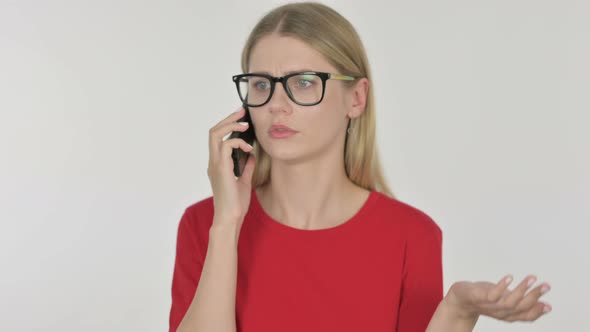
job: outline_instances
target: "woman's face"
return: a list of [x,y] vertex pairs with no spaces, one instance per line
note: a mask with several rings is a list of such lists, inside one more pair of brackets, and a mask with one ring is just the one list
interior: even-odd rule
[[[292,101],[288,96],[280,82],[276,84],[272,97],[265,105],[258,107],[250,107],[250,115],[255,128],[257,141],[271,157],[273,161],[282,160],[296,161],[307,160],[316,156],[329,154],[342,159],[343,145],[349,118],[360,115],[359,109],[364,109],[364,97],[361,106],[353,106],[358,103],[352,88],[345,88],[343,81],[335,80],[327,80],[323,100],[319,104],[312,106],[301,106]],[[291,37],[282,37],[275,35],[270,35],[259,40],[252,50],[250,58],[249,73],[266,73],[276,77],[283,76],[292,71],[301,71],[308,70],[341,74],[324,59],[322,55],[301,41]],[[285,125],[298,132],[287,138],[278,139],[270,137],[269,130],[273,124],[280,124]]]

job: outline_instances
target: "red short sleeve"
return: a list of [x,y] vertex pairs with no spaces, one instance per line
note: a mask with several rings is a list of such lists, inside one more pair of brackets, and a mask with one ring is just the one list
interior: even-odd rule
[[171,290],[172,301],[169,319],[169,332],[175,332],[187,311],[194,297],[201,274],[203,265],[203,255],[197,242],[198,239],[195,233],[196,226],[194,217],[189,213],[190,209],[186,209],[179,223],[177,236],[176,249],[176,253]]
[[442,237],[442,232],[438,225],[427,215],[420,213],[420,218],[410,220],[407,226],[407,240],[405,248],[405,258],[402,279],[402,286],[397,328],[397,332],[424,332],[443,297]]

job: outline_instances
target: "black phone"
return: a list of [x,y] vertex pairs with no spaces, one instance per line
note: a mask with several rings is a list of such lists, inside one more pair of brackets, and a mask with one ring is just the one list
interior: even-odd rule
[[[228,139],[233,138],[240,138],[242,139],[252,146],[253,146],[256,139],[255,132],[251,119],[249,109],[247,105],[243,103],[242,105],[245,110],[245,115],[237,122],[248,122],[248,129],[242,132],[238,131],[235,131],[231,133]],[[239,178],[242,174],[250,153],[238,148],[239,149],[233,148],[232,151],[232,157],[234,168],[234,175]]]

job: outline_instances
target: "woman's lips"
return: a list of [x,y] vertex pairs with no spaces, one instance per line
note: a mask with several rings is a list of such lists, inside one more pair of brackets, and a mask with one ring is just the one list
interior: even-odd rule
[[288,138],[296,134],[297,133],[296,131],[288,130],[270,130],[269,133],[269,137],[279,139]]
[[269,130],[272,131],[277,129],[281,129],[285,130],[294,131],[295,133],[295,130],[285,125],[279,124],[273,124],[270,128]]
[[287,126],[279,124],[275,124],[274,126],[273,124],[269,130],[269,136],[273,138],[287,138],[292,136],[298,132],[292,129]]

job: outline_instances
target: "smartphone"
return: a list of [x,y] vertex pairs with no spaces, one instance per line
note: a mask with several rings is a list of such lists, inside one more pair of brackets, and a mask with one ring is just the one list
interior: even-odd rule
[[[243,103],[242,105],[245,110],[245,115],[237,122],[248,122],[248,129],[242,132],[238,131],[235,131],[231,133],[228,139],[235,138],[240,138],[242,139],[252,146],[254,146],[254,141],[256,140],[254,128],[251,119],[249,109],[247,105]],[[242,174],[250,153],[238,148],[232,148],[232,157],[234,168],[234,175],[239,178]]]

